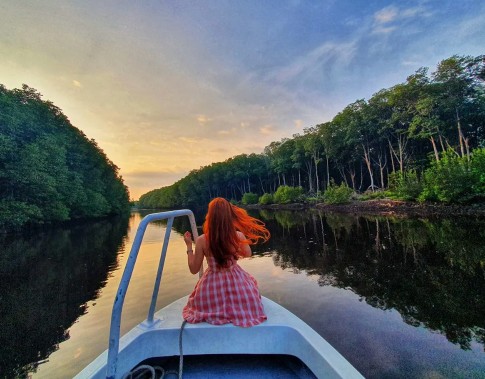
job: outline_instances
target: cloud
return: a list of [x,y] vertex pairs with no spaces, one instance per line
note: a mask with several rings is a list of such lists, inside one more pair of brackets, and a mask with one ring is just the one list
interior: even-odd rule
[[232,128],[229,130],[219,130],[217,133],[217,134],[222,135],[231,135],[235,133],[236,133],[236,128]]
[[399,28],[397,24],[417,18],[422,17],[429,17],[432,13],[424,7],[420,6],[401,9],[393,5],[383,8],[373,14],[373,25],[372,34],[388,34]]
[[269,77],[271,77],[280,82],[285,82],[290,81],[302,75],[306,76],[316,70],[323,70],[325,65],[329,64],[334,67],[341,66],[347,66],[351,61],[354,56],[356,47],[354,42],[350,42],[341,44],[330,42],[325,42],[314,49],[307,54],[301,56],[289,65],[277,71]]
[[294,121],[295,128],[301,130],[303,127],[303,120],[299,119],[295,120]]
[[389,6],[387,7],[382,9],[378,11],[374,14],[374,19],[376,24],[386,24],[393,21],[397,18],[398,14],[398,9],[394,6]]
[[202,126],[206,124],[212,120],[212,119],[204,115],[198,115],[197,118],[196,117],[198,123]]
[[222,148],[217,148],[209,150],[209,153],[214,154],[227,154],[228,152],[228,150],[224,148],[220,147]]
[[186,143],[196,143],[201,142],[201,139],[192,138],[186,137],[180,137],[178,138],[181,142]]
[[395,30],[398,28],[394,26],[386,27],[380,26],[376,26],[373,30],[373,34],[389,34]]
[[264,135],[269,135],[274,133],[274,127],[271,125],[265,125],[259,129],[260,133]]

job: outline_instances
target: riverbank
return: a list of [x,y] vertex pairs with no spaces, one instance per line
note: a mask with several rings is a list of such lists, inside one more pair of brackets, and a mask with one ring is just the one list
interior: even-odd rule
[[276,210],[281,209],[291,210],[318,209],[330,212],[350,214],[375,215],[410,217],[429,217],[462,216],[485,217],[485,203],[480,203],[469,205],[451,205],[428,203],[420,203],[405,201],[385,199],[378,199],[374,200],[359,201],[355,200],[344,204],[329,204],[321,203],[311,204],[305,203],[283,204],[257,205],[244,206],[249,209],[272,209]]

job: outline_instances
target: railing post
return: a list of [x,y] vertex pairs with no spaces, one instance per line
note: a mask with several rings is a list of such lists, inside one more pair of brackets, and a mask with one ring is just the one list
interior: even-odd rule
[[153,291],[151,303],[148,314],[147,320],[150,325],[153,321],[154,314],[161,280],[166,254],[167,249],[172,227],[173,223],[174,217],[168,218],[168,220],[165,232],[165,235],[162,249],[158,268]]
[[[115,379],[117,370],[118,357],[122,307],[134,267],[144,234],[149,223],[156,220],[170,219],[168,223],[165,237],[164,246],[162,250],[162,256],[160,260],[161,264],[159,267],[160,277],[163,270],[164,256],[166,249],[165,243],[167,244],[174,217],[188,215],[194,239],[197,237],[197,232],[194,215],[189,209],[180,210],[150,214],[146,216],[140,221],[125,267],[117,292],[113,306],[110,329],[106,377],[106,379]],[[152,303],[157,300],[155,295],[155,301],[152,297]]]

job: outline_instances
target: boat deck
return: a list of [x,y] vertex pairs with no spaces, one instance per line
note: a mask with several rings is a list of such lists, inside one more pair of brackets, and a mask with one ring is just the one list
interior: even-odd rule
[[[262,296],[264,308],[269,320],[249,328],[236,327],[231,324],[217,326],[205,323],[186,324],[182,334],[184,361],[184,378],[222,377],[241,378],[312,378],[316,377],[340,379],[344,378],[362,379],[363,377],[326,341],[300,319],[276,303]],[[178,370],[179,344],[179,336],[183,320],[182,310],[187,301],[186,296],[156,312],[154,323],[143,322],[126,334],[120,341],[116,379],[148,359],[174,359],[176,364],[174,369]],[[90,378],[106,379],[107,350],[75,377],[79,379]],[[281,363],[290,362],[289,356],[303,363],[314,376],[297,375],[291,365]],[[233,363],[238,369],[240,376],[234,376],[233,368],[224,364],[227,355],[240,357]],[[289,357],[280,359],[267,359],[268,356]],[[212,362],[202,368],[203,362]],[[206,360],[206,356],[212,356],[211,360]]]
[[[183,361],[183,379],[225,378],[246,379],[263,378],[296,379],[294,378],[307,379],[316,379],[316,376],[298,359],[294,357],[286,355],[226,355],[222,356],[218,355],[208,355],[204,356],[184,356]],[[163,367],[167,372],[178,372],[179,364],[179,357],[172,357],[163,359],[151,359],[142,363],[157,366]],[[165,378],[169,379],[174,378],[178,378],[178,374],[174,373],[172,374],[166,374]]]

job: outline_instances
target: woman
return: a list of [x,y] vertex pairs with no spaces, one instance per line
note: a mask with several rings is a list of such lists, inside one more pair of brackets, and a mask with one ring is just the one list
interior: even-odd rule
[[216,198],[209,203],[208,211],[203,227],[203,233],[195,242],[195,253],[192,249],[192,237],[190,232],[184,233],[184,240],[187,246],[188,262],[189,269],[192,274],[198,273],[205,256],[208,267],[198,282],[183,310],[183,318],[190,323],[206,322],[217,325],[231,323],[237,326],[248,327],[262,323],[266,318],[256,280],[236,263],[239,258],[252,256],[250,245],[256,244],[258,240],[267,241],[271,235],[262,222],[248,215],[246,211],[233,205],[223,198]]

